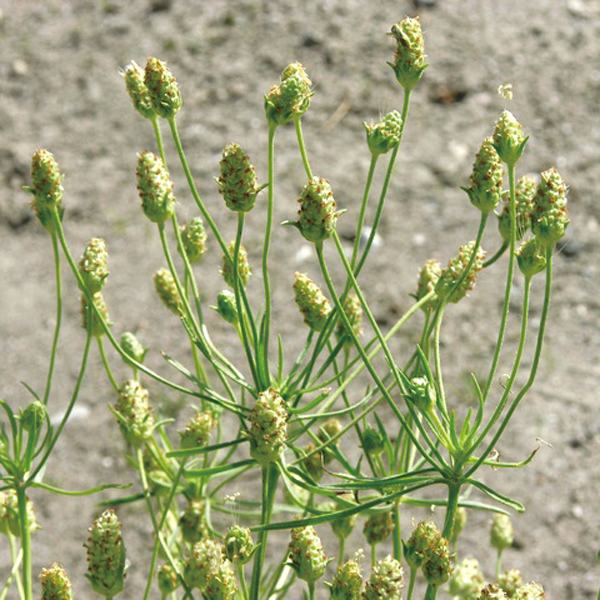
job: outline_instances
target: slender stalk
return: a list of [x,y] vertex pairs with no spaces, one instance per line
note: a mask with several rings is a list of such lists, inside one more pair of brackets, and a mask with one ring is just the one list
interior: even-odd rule
[[306,151],[303,135],[301,121],[301,115],[297,115],[294,119],[295,130],[296,132],[298,144],[302,159],[303,165],[305,169],[308,179],[312,181],[313,175],[309,163]]
[[8,591],[13,575],[14,575],[19,598],[22,600],[25,596],[20,573],[19,568],[21,564],[23,556],[23,552],[22,548],[17,552],[15,541],[15,538],[9,531],[8,536],[10,548],[12,566],[10,574],[6,582],[4,590],[0,600],[4,599]]
[[483,267],[484,269],[489,267],[497,261],[504,253],[509,246],[509,242],[503,242],[501,246],[497,252],[490,258],[484,262]]
[[402,561],[403,555],[403,549],[401,535],[400,510],[400,503],[398,499],[397,501],[393,503],[392,512],[393,520],[394,524],[393,535],[393,544],[394,558],[399,561]]
[[314,581],[310,581],[309,583],[308,581],[309,595],[309,600],[315,600],[316,596],[315,595],[315,583]]
[[22,568],[22,579],[24,586],[24,596],[25,600],[33,600],[32,581],[31,543],[31,536],[30,523],[27,508],[25,488],[21,485],[16,488],[18,502],[19,522],[21,538],[21,547],[23,555]]
[[244,569],[244,565],[240,564],[238,566],[238,577],[240,584],[240,589],[243,600],[248,600],[248,591],[245,578]]
[[115,392],[119,392],[120,388],[113,374],[107,359],[104,348],[103,342],[101,336],[97,336],[96,339],[100,354],[102,362],[109,380]]
[[379,155],[377,154],[372,154],[368,173],[358,218],[352,255],[350,263],[353,270],[355,269],[357,259],[360,246],[361,235],[369,196],[376,165]]
[[418,572],[417,569],[410,569],[409,582],[407,590],[407,599],[405,600],[412,600],[412,597],[416,581],[416,577]]

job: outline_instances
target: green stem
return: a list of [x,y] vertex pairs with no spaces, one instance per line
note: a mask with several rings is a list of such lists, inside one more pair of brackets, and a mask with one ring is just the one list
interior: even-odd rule
[[102,361],[104,367],[109,380],[115,392],[119,393],[120,389],[119,385],[114,377],[106,356],[103,343],[101,336],[97,336],[96,339]]
[[444,528],[441,535],[448,540],[450,539],[453,530],[455,517],[461,485],[457,483],[450,483],[448,486],[448,496]]
[[499,579],[502,573],[502,550],[498,550],[497,555],[495,571],[497,580]]
[[368,173],[360,209],[357,225],[352,255],[350,263],[353,270],[355,269],[357,259],[360,246],[361,237],[367,205],[375,169],[379,155],[377,154],[372,154]]
[[9,588],[13,576],[14,574],[17,589],[20,599],[24,599],[24,591],[19,569],[23,556],[23,552],[21,548],[17,554],[17,551],[15,542],[15,538],[9,531],[8,536],[10,548],[12,566],[10,574],[7,580],[0,600],[4,600]]
[[483,267],[484,269],[489,267],[497,261],[504,253],[509,246],[509,242],[504,241],[499,249],[491,258],[484,262]]
[[345,548],[346,538],[342,536],[341,536],[337,538],[339,542],[338,547],[338,566],[342,565],[344,561],[345,552]]
[[19,522],[21,538],[21,548],[23,553],[22,572],[22,578],[24,586],[24,596],[25,600],[33,600],[32,583],[31,543],[31,538],[30,523],[27,508],[25,488],[20,485],[16,488],[18,502]]
[[240,584],[242,599],[247,600],[248,598],[248,592],[245,577],[244,571],[244,567],[241,563],[238,567],[238,577]]
[[416,577],[418,572],[417,569],[410,569],[409,582],[409,584],[407,590],[407,599],[405,600],[412,600],[412,597],[416,581]]
[[403,549],[401,535],[400,508],[400,503],[398,499],[393,505],[392,512],[393,520],[394,524],[393,535],[393,544],[394,558],[399,561],[402,561],[403,555]]
[[61,325],[62,311],[61,277],[60,270],[60,261],[59,248],[56,233],[54,230],[51,235],[55,268],[56,292],[57,297],[56,320],[52,346],[48,373],[43,402],[46,406],[49,399],[53,377],[54,368],[57,351],[58,342]]
[[310,581],[309,583],[308,581],[309,595],[309,600],[315,600],[316,596],[315,595],[315,583],[314,581]]
[[301,115],[299,115],[294,118],[294,122],[297,139],[303,163],[308,179],[311,180],[313,179],[313,175],[310,167],[307,155],[302,131],[301,120]]

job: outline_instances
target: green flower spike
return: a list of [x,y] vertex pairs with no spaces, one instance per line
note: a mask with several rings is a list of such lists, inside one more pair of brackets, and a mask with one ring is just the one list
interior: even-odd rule
[[175,79],[165,62],[149,56],[145,69],[144,82],[149,94],[155,113],[159,116],[168,119],[173,118],[181,108],[182,104],[182,100],[179,88]]
[[405,560],[411,570],[420,568],[428,559],[431,549],[437,545],[441,535],[433,521],[425,521],[419,523],[413,531],[409,539],[403,543]]
[[504,514],[498,514],[493,518],[490,535],[490,542],[491,546],[500,552],[512,546],[514,539],[514,532],[510,518]]
[[[326,421],[319,429],[318,437],[321,442],[325,442],[337,435],[341,432],[342,426],[339,420],[335,418],[331,418]],[[334,441],[324,448],[323,456],[324,464],[326,465],[332,462],[335,457],[329,448],[333,446],[337,447],[339,440]]]
[[496,123],[493,135],[493,144],[501,160],[509,166],[514,166],[521,156],[529,136],[525,137],[522,127],[511,112],[504,110]]
[[[416,293],[414,295],[415,299],[419,301],[432,291],[434,291],[438,281],[442,273],[442,267],[438,260],[430,259],[424,262],[424,264],[420,271],[418,280]],[[435,294],[428,302],[420,308],[426,312],[434,308],[438,300],[437,296]]]
[[99,238],[92,238],[88,243],[82,255],[79,265],[79,270],[86,287],[91,294],[94,294],[101,291],[105,283],[109,273],[107,267],[108,255],[104,240]]
[[[248,260],[248,255],[246,249],[241,245],[240,245],[238,257],[238,278],[241,286],[245,288],[249,280],[252,270]],[[225,282],[231,287],[235,289],[235,283],[233,267],[232,261],[233,262],[235,247],[235,242],[232,241],[227,248],[231,260],[227,260],[224,255],[223,258],[221,273]]]
[[139,363],[143,363],[145,357],[148,350],[148,348],[144,348],[134,334],[130,332],[124,332],[121,336],[120,341],[120,345],[123,351],[132,359]]
[[185,225],[180,227],[181,238],[184,249],[188,259],[191,264],[197,262],[206,250],[206,244],[207,236],[202,219],[199,217],[195,217],[190,222]]
[[218,565],[217,569],[209,574],[206,587],[204,591],[204,597],[211,600],[230,600],[236,597],[238,587],[235,581],[235,575],[231,564],[228,560],[224,560]]
[[523,584],[523,580],[521,572],[517,569],[510,569],[501,574],[498,578],[497,585],[506,593],[509,598],[513,598],[515,593]]
[[545,269],[546,261],[544,250],[538,239],[539,238],[531,238],[522,244],[516,254],[519,268],[525,277],[531,277]]
[[[21,531],[19,515],[18,500],[16,490],[10,489],[4,492],[0,492],[0,533],[8,536],[9,533],[15,537],[21,537]],[[30,533],[32,533],[39,528],[36,519],[34,506],[32,501],[26,497],[26,507]]]
[[182,449],[187,449],[207,446],[210,440],[211,431],[217,427],[218,421],[218,417],[213,411],[207,410],[198,410],[187,424],[184,429],[179,430],[180,440],[180,445]]
[[431,586],[438,588],[448,581],[454,569],[448,545],[448,540],[440,536],[435,544],[429,549],[428,558],[422,566],[422,572],[425,579]]
[[481,592],[485,586],[485,581],[477,560],[473,558],[465,558],[457,568],[455,569],[449,582],[449,594],[459,600],[478,600]]
[[[105,323],[110,326],[111,324],[109,317],[108,308],[101,293],[99,291],[93,295],[93,301],[94,305],[102,317]],[[93,337],[100,337],[105,333],[101,322],[98,318],[95,311],[92,310],[91,315],[92,321],[91,330]],[[89,305],[87,295],[82,292],[81,301],[82,326],[86,331],[88,327],[88,307]]]
[[40,576],[41,586],[41,600],[73,600],[71,583],[64,569],[55,563],[49,569],[43,568]]
[[225,552],[226,557],[235,565],[243,565],[249,562],[252,556],[255,547],[249,529],[238,525],[233,525],[225,535],[223,540],[224,544]]
[[502,589],[494,584],[490,584],[484,588],[481,593],[478,600],[509,600],[509,598]]
[[296,272],[293,287],[296,303],[304,318],[305,324],[311,329],[316,332],[320,332],[323,328],[332,309],[330,303],[321,290],[307,275]]
[[325,571],[328,561],[323,549],[322,543],[313,526],[308,526],[293,528],[291,531],[291,540],[288,546],[288,557],[290,566],[293,568],[298,578],[310,584],[312,584],[322,577]]
[[205,538],[195,544],[185,566],[184,573],[184,579],[189,588],[198,588],[203,592],[208,584],[209,576],[213,573],[217,573],[223,560],[221,544],[208,538]]
[[389,554],[385,559],[378,561],[372,570],[370,578],[367,582],[362,596],[363,600],[401,600],[402,592],[404,585],[404,578],[402,565]]
[[271,387],[264,392],[259,393],[255,406],[249,416],[249,423],[248,434],[250,442],[250,454],[258,463],[264,466],[278,459],[284,448],[287,437],[287,424],[288,414],[285,408],[285,403],[278,391]]
[[174,278],[168,269],[162,268],[157,271],[153,276],[156,292],[165,306],[174,313],[178,315],[182,312],[183,306]]
[[184,540],[189,543],[194,544],[208,537],[208,529],[206,523],[206,510],[205,501],[198,499],[192,499],[186,506],[179,520],[179,524]]
[[501,198],[502,192],[503,176],[504,170],[497,152],[493,144],[493,139],[487,136],[476,156],[475,162],[470,180],[472,185],[468,188],[462,188],[467,194],[472,204],[477,208],[484,213],[488,213],[496,208]]
[[534,200],[534,208],[532,216],[532,232],[541,243],[548,246],[552,246],[564,236],[569,222],[567,215],[567,188],[556,168],[551,168],[541,174],[541,179]]
[[313,93],[310,88],[311,82],[303,67],[299,62],[289,64],[281,75],[280,84],[273,87],[265,97],[265,112],[268,123],[272,127],[286,124],[295,118],[299,118],[308,110]]
[[123,384],[120,390],[118,401],[112,408],[113,411],[118,420],[121,431],[125,441],[136,448],[140,448],[151,436],[154,429],[155,421],[149,402],[149,393],[140,383],[135,380],[130,380]]
[[359,550],[355,556],[347,561],[342,565],[338,566],[332,584],[328,584],[330,588],[330,600],[360,600],[363,581],[362,578],[362,569],[361,562],[362,556]]
[[238,323],[239,319],[236,303],[235,294],[228,290],[222,290],[217,295],[217,306],[213,307],[224,320],[228,323],[235,325]]
[[387,539],[394,529],[394,523],[393,516],[391,511],[387,511],[374,514],[369,516],[363,527],[363,533],[367,542],[371,546],[382,542]]
[[514,594],[514,595],[510,597],[514,600],[544,600],[546,597],[543,587],[539,584],[532,582],[530,582],[518,588]]
[[237,143],[233,143],[225,147],[220,164],[220,176],[217,180],[219,191],[223,197],[226,205],[230,210],[238,212],[249,212],[254,206],[257,194],[259,190],[255,169],[248,156]]
[[180,586],[180,579],[176,572],[170,564],[164,564],[157,572],[157,578],[158,586],[163,598],[174,592]]
[[34,431],[39,432],[46,418],[47,414],[46,406],[41,401],[37,400],[28,404],[22,412],[20,418],[21,425],[24,430],[28,432]]
[[87,550],[88,571],[85,575],[89,580],[94,591],[107,599],[111,599],[123,590],[125,575],[125,549],[121,534],[122,526],[113,510],[106,510],[92,525],[89,529],[90,536],[84,546]]
[[62,179],[58,165],[52,154],[44,149],[37,149],[32,158],[31,171],[32,187],[25,187],[33,196],[31,207],[43,227],[50,232],[54,232],[54,221],[53,212],[56,207],[61,219],[63,214],[62,203],[63,192]]
[[[528,176],[523,176],[517,183],[515,187],[516,233],[516,239],[521,240],[531,224],[531,215],[534,205],[534,197],[536,193],[537,187],[535,180]],[[500,234],[505,242],[509,242],[511,233],[510,228],[511,224],[510,213],[510,192],[506,191],[502,193],[503,207],[502,211],[498,216],[498,225]]]
[[125,68],[122,74],[125,80],[126,88],[127,92],[133,103],[134,107],[141,116],[148,119],[153,119],[156,115],[148,89],[144,82],[145,72],[135,61],[131,61]]
[[340,212],[336,212],[337,205],[328,180],[318,178],[309,181],[304,187],[298,200],[300,207],[298,214],[300,219],[296,222],[287,221],[283,224],[293,225],[298,228],[303,237],[309,242],[318,243],[328,239],[335,230],[336,222]]
[[[343,306],[344,312],[346,315],[353,331],[356,337],[360,337],[362,333],[362,328],[363,310],[357,295],[353,292],[350,292],[346,297]],[[338,338],[345,340],[345,346],[352,347],[352,343],[351,338],[342,320],[338,320],[337,331]]]
[[397,45],[393,63],[388,61],[388,64],[394,71],[397,80],[406,91],[410,91],[420,79],[427,65],[422,32],[418,19],[406,18],[405,19],[393,25],[389,34],[395,38]]
[[394,110],[387,114],[376,124],[372,124],[362,123],[366,130],[367,142],[370,151],[373,156],[378,156],[386,153],[398,145],[402,133],[403,123],[400,113]]
[[472,266],[469,272],[460,285],[454,292],[450,293],[455,284],[462,276],[471,258],[476,243],[472,241],[460,247],[458,255],[449,261],[447,268],[443,271],[436,285],[435,290],[440,299],[447,298],[448,302],[456,303],[466,296],[468,291],[472,290],[477,280],[477,272],[483,268],[483,262],[485,258],[485,252],[480,248],[478,251]]
[[408,399],[416,405],[418,409],[425,413],[426,413],[432,410],[436,403],[436,397],[437,397],[435,388],[426,377],[415,377],[410,380]]
[[138,153],[138,160],[136,172],[138,193],[142,201],[142,208],[145,215],[154,223],[161,224],[173,216],[175,208],[175,198],[173,192],[173,184],[162,161],[159,157],[148,151]]

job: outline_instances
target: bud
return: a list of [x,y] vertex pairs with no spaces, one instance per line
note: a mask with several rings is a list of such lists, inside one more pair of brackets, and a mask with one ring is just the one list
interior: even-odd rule
[[206,588],[210,574],[217,572],[222,561],[222,549],[219,543],[208,538],[205,538],[195,544],[185,566],[184,573],[184,579],[189,588],[198,588],[203,592]]
[[180,445],[182,449],[187,449],[191,448],[204,447],[208,445],[210,438],[211,431],[217,426],[218,422],[217,415],[212,411],[206,409],[201,411],[196,411],[193,417],[186,425],[184,429],[179,430],[180,440]]
[[149,393],[140,383],[134,380],[130,380],[123,384],[120,390],[118,401],[113,407],[113,411],[117,417],[122,434],[126,442],[137,448],[141,447],[151,436],[154,428],[155,422],[151,407],[149,405]]
[[144,71],[135,61],[131,61],[125,68],[122,74],[124,76],[127,92],[133,103],[134,107],[141,116],[145,118],[151,119],[156,116],[150,96],[149,92],[144,82]]
[[333,582],[330,587],[330,600],[360,600],[361,596],[362,582],[362,567],[360,563],[361,555],[359,550],[356,556],[350,559],[343,564],[337,567]]
[[515,600],[544,600],[546,597],[543,587],[539,584],[532,582],[530,582],[518,588],[515,593],[512,597]]
[[366,131],[367,143],[370,151],[373,156],[378,156],[386,153],[398,145],[402,133],[403,123],[400,113],[394,110],[387,114],[376,124],[372,124],[363,123]]
[[384,441],[379,431],[368,425],[364,428],[363,435],[362,434],[363,449],[367,454],[375,456],[380,455],[384,450]]
[[142,208],[145,215],[154,223],[162,224],[173,216],[175,208],[175,198],[173,192],[173,184],[161,159],[149,151],[138,153],[138,160],[136,172],[138,192],[142,201]]
[[[342,430],[342,426],[339,420],[335,418],[331,418],[326,421],[319,429],[318,437],[321,442],[325,442],[339,434]],[[336,448],[340,440],[336,440],[324,448],[323,455],[324,464],[330,464],[335,458],[330,449],[333,444]]]
[[248,212],[254,207],[256,196],[259,191],[255,169],[248,156],[237,143],[233,143],[225,147],[220,164],[220,176],[217,180],[219,191],[223,197],[228,209],[239,212]]
[[43,568],[40,576],[41,586],[41,600],[73,600],[71,583],[64,569],[55,563],[49,569]]
[[36,400],[36,401],[29,403],[22,412],[20,418],[21,425],[24,430],[28,432],[39,432],[47,416],[47,410],[45,405],[40,401]]
[[529,136],[525,137],[522,127],[511,112],[504,110],[496,123],[493,135],[493,144],[501,160],[510,166],[514,166],[521,156]]
[[531,238],[522,244],[516,254],[519,268],[525,277],[529,278],[544,270],[546,266],[546,259],[544,249],[537,238]]
[[[244,247],[240,244],[238,256],[238,279],[241,286],[245,288],[251,275],[252,269],[248,261],[248,254]],[[225,255],[223,258],[221,273],[225,282],[231,287],[235,289],[235,281],[233,267],[233,263],[235,248],[235,242],[232,241],[227,248],[229,256],[232,259],[228,261]]]
[[491,546],[501,552],[512,545],[514,540],[514,532],[510,518],[504,514],[497,514],[493,519],[491,528],[490,539]]
[[313,527],[309,525],[308,526],[293,528],[291,531],[291,540],[288,546],[288,556],[290,565],[294,570],[298,578],[312,584],[323,576],[328,562],[321,541]]
[[311,329],[316,332],[321,332],[332,310],[330,303],[321,290],[307,275],[296,272],[293,287],[296,303],[300,311],[303,315],[305,324]]
[[504,572],[498,578],[497,584],[506,594],[509,598],[513,598],[517,589],[523,585],[523,580],[521,572],[517,569],[512,569]]
[[372,570],[370,578],[367,582],[362,597],[365,600],[401,600],[402,590],[404,586],[404,578],[402,565],[389,554],[385,559],[379,560]]
[[264,466],[278,459],[284,448],[287,437],[287,424],[288,414],[285,408],[285,401],[274,388],[270,387],[267,391],[259,393],[255,406],[249,416],[249,426],[248,433],[250,441],[250,454],[260,464]]
[[553,245],[564,236],[569,222],[567,215],[567,188],[556,168],[551,168],[541,174],[541,179],[534,200],[534,209],[532,215],[532,232],[541,243],[549,246]]
[[275,127],[286,124],[295,118],[301,117],[308,109],[310,105],[310,99],[313,94],[310,89],[311,83],[303,67],[299,62],[289,64],[281,75],[280,84],[273,87],[265,97],[265,114],[270,127]]
[[367,542],[371,546],[382,542],[389,537],[395,526],[391,510],[374,514],[368,517],[363,528],[363,533]]
[[152,57],[148,57],[145,71],[144,82],[149,94],[155,113],[159,116],[168,119],[174,118],[182,105],[182,100],[179,88],[175,79],[165,62]]
[[121,534],[122,526],[113,510],[106,510],[92,525],[89,529],[90,536],[84,546],[87,550],[88,571],[85,575],[89,580],[94,591],[101,596],[111,598],[123,590],[125,575],[125,549]]
[[159,589],[164,598],[165,597],[174,592],[180,585],[180,580],[178,575],[171,565],[165,563],[157,572],[157,580]]
[[[525,175],[520,179],[515,187],[516,236],[516,240],[521,240],[530,226],[531,222],[531,215],[534,204],[534,197],[536,192],[537,186],[534,179]],[[511,230],[510,205],[510,192],[507,191],[502,194],[503,204],[503,208],[501,213],[498,217],[499,232],[505,242],[510,242]]]
[[227,322],[234,325],[238,324],[239,318],[236,303],[235,294],[228,290],[221,290],[217,296],[217,306],[214,307],[220,316]]
[[[344,312],[353,331],[356,337],[359,337],[362,333],[362,323],[363,313],[362,306],[357,295],[353,292],[349,292],[344,301],[343,308]],[[338,322],[338,326],[337,333],[339,338],[344,338],[347,344],[352,345],[350,336],[343,321],[340,319]]]
[[471,202],[474,206],[484,213],[488,213],[496,208],[500,200],[502,192],[503,176],[504,171],[499,157],[493,144],[493,139],[487,136],[476,156],[475,162],[470,180],[472,185],[468,188],[462,188],[468,195]]
[[206,511],[205,502],[200,499],[193,499],[188,502],[179,520],[179,524],[184,540],[189,543],[194,544],[199,541],[208,537],[208,529],[206,523]]
[[448,540],[440,536],[437,540],[436,544],[430,547],[427,560],[422,566],[422,572],[425,579],[431,586],[438,588],[448,581],[452,573],[454,568],[448,546]]
[[182,244],[189,262],[193,264],[199,260],[206,250],[206,244],[207,236],[201,217],[195,217],[188,223],[180,228]]
[[321,242],[329,238],[335,230],[336,223],[339,213],[335,211],[337,206],[328,180],[318,178],[309,181],[304,187],[298,200],[300,207],[298,212],[299,220],[294,225],[298,228],[302,235],[307,241],[315,243]]
[[315,481],[319,481],[323,475],[324,471],[322,453],[320,452],[312,453],[316,446],[310,443],[305,446],[304,450],[305,454],[311,454],[302,460],[302,464],[309,476],[313,478]]
[[[424,265],[420,270],[415,298],[418,301],[434,290],[439,279],[442,273],[442,269],[441,264],[436,260],[430,259],[425,261]],[[438,298],[434,295],[431,300],[422,306],[422,310],[426,312],[432,309],[437,302]]]
[[468,291],[472,290],[476,282],[477,276],[477,272],[482,269],[485,256],[485,252],[479,247],[474,261],[469,272],[457,289],[453,291],[452,290],[455,285],[462,276],[469,263],[476,244],[472,241],[467,244],[460,247],[458,255],[449,261],[447,268],[443,271],[436,285],[435,290],[439,298],[443,299],[447,297],[448,302],[456,303],[467,295]]
[[390,34],[395,38],[397,45],[393,63],[388,62],[388,64],[394,71],[397,80],[406,91],[410,91],[422,76],[423,72],[428,65],[425,61],[424,45],[421,27],[418,19],[407,18],[392,26]]
[[[334,534],[340,539],[345,539],[351,534],[355,526],[358,515],[354,514],[347,517],[339,518],[330,522]],[[353,502],[354,500],[351,493],[347,492],[339,496],[349,502]],[[333,510],[347,507],[338,504]]]
[[178,315],[183,311],[183,305],[175,281],[169,269],[161,268],[154,274],[153,279],[156,291],[165,306],[174,313]]
[[51,153],[43,149],[37,149],[32,158],[31,171],[32,186],[24,188],[33,194],[31,206],[43,227],[50,232],[54,232],[54,209],[56,208],[61,219],[63,211],[61,204],[63,195],[62,177],[57,163]]
[[434,386],[429,381],[427,377],[415,377],[410,380],[408,395],[408,399],[416,405],[418,409],[425,413],[426,413],[433,409],[436,403],[436,391]]
[[104,240],[99,238],[92,238],[87,245],[82,255],[79,265],[79,270],[87,290],[92,294],[100,292],[104,286],[109,273],[107,267],[108,255]]
[[144,348],[133,333],[125,332],[121,335],[120,342],[120,346],[127,356],[139,363],[143,363],[148,348]]
[[508,600],[508,596],[497,586],[494,584],[490,584],[482,590],[479,600]]
[[[111,325],[108,312],[108,308],[102,295],[100,292],[93,294],[93,303],[96,309],[100,314],[104,322],[109,326]],[[91,310],[91,332],[94,337],[101,337],[104,333],[104,329],[101,321],[94,310]],[[81,301],[82,326],[87,331],[88,327],[89,305],[87,295],[82,292]]]
[[434,522],[430,521],[420,522],[417,526],[416,526],[407,542],[403,542],[404,552],[405,559],[411,570],[420,568],[428,558],[431,549],[437,545],[441,535],[436,527]]
[[235,565],[245,565],[251,558],[255,547],[249,529],[238,525],[233,525],[224,537],[224,542],[225,554],[231,563]]
[[449,582],[449,592],[451,596],[457,597],[461,600],[478,600],[481,592],[485,585],[485,581],[477,560],[473,558],[465,558],[457,568],[455,569]]
[[209,573],[205,590],[204,591],[204,597],[213,600],[230,600],[236,597],[238,589],[231,563],[227,560],[223,560],[218,566],[216,570]]

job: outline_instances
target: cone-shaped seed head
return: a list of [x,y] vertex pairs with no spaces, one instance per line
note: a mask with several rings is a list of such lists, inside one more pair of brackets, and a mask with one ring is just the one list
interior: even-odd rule
[[541,174],[541,179],[534,200],[534,208],[532,216],[532,231],[541,243],[547,245],[553,245],[564,236],[569,222],[567,214],[567,187],[556,168],[551,168]]
[[415,377],[410,380],[409,390],[409,398],[421,411],[426,412],[430,411],[436,403],[436,393],[435,388],[429,381],[427,377]]
[[239,319],[236,303],[235,294],[229,290],[221,290],[217,296],[217,311],[226,322],[234,325],[238,323]]
[[490,584],[484,588],[479,596],[479,600],[508,600],[508,597],[503,590],[494,584]]
[[197,262],[204,253],[206,249],[206,244],[207,236],[202,219],[199,217],[195,217],[188,223],[180,228],[182,243],[190,264]]
[[105,283],[109,273],[107,266],[108,256],[105,241],[99,238],[92,238],[87,245],[82,255],[79,265],[79,270],[86,287],[91,294],[94,294],[101,291]]
[[531,238],[522,244],[516,254],[519,268],[525,277],[530,277],[544,270],[546,266],[546,259],[544,249],[537,238]]
[[149,402],[149,393],[140,383],[134,380],[130,380],[123,384],[120,390],[118,400],[113,408],[120,418],[118,418],[120,428],[123,436],[126,442],[137,448],[141,447],[151,436],[154,428],[155,420]]
[[501,552],[501,551],[512,546],[514,539],[514,532],[510,518],[504,514],[497,514],[493,519],[490,534],[490,543],[492,547]]
[[[108,311],[108,308],[101,293],[98,292],[93,295],[93,303],[105,322],[110,326],[111,324]],[[105,332],[101,322],[93,309],[91,312],[91,332],[94,337],[102,336]],[[81,304],[82,326],[86,331],[88,327],[88,320],[89,312],[88,307],[89,305],[86,293],[82,293],[81,300]]]
[[481,592],[485,585],[485,581],[477,560],[473,558],[465,558],[454,571],[449,582],[449,592],[453,597],[457,597],[461,600],[478,600]]
[[164,564],[157,572],[157,580],[159,589],[163,596],[167,596],[176,590],[180,584],[179,578],[176,572],[170,564]]
[[144,82],[149,94],[154,110],[158,116],[169,119],[174,117],[180,109],[182,105],[182,98],[176,81],[173,75],[164,62],[152,57],[148,57],[145,69]]
[[132,332],[124,332],[121,336],[120,341],[120,345],[123,351],[132,359],[139,363],[143,363],[146,354],[148,349],[143,347],[143,346]]
[[363,438],[362,446],[364,451],[368,454],[374,456],[381,454],[385,450],[384,441],[380,432],[376,429],[367,425],[364,430],[362,438]]
[[223,559],[221,544],[208,538],[205,538],[195,544],[185,566],[184,573],[184,579],[189,588],[198,588],[203,592],[206,588],[210,574],[218,572]]
[[359,600],[361,596],[361,591],[363,582],[362,577],[362,566],[358,557],[353,557],[347,561],[342,565],[338,566],[336,570],[335,576],[330,588],[330,600]]
[[493,135],[493,144],[501,160],[510,166],[515,164],[521,156],[528,138],[524,135],[522,127],[511,112],[504,110],[496,123]]
[[196,411],[191,420],[186,424],[185,428],[179,431],[181,448],[185,449],[208,446],[212,430],[216,428],[218,421],[217,415],[212,411],[206,409],[201,411]]
[[[343,306],[344,312],[356,337],[359,337],[362,333],[362,329],[363,309],[358,297],[355,292],[350,292],[345,298]],[[353,345],[350,336],[342,319],[339,319],[337,327],[337,334],[340,339],[344,339],[349,346]]]
[[337,206],[329,182],[321,177],[310,181],[305,185],[298,200],[300,207],[298,212],[299,218],[297,226],[304,238],[310,242],[318,243],[328,239],[334,232],[338,216],[336,210]]
[[127,92],[132,100],[134,107],[141,116],[150,119],[156,115],[148,89],[144,82],[145,72],[135,61],[131,61],[125,68],[123,72]]
[[[534,205],[534,197],[536,193],[537,187],[535,180],[529,176],[525,176],[520,179],[515,187],[516,236],[516,240],[521,240],[530,226],[531,222],[531,215]],[[502,194],[503,206],[502,211],[499,216],[498,225],[500,234],[505,242],[509,242],[511,234],[510,201],[510,193],[507,191]]]
[[482,212],[487,213],[495,209],[499,202],[502,194],[503,175],[504,171],[499,157],[494,147],[492,138],[488,137],[484,141],[476,156],[475,162],[470,180],[472,185],[468,188],[464,188],[467,193],[472,204]]
[[151,152],[145,151],[138,154],[138,160],[136,172],[138,193],[142,201],[142,208],[144,213],[152,222],[163,223],[172,217],[175,207],[175,198],[173,192],[173,184],[169,177],[162,160]]
[[47,413],[46,406],[41,401],[37,400],[28,404],[22,412],[20,418],[21,426],[25,431],[30,432],[34,430],[39,432],[45,420]]
[[542,585],[532,582],[530,582],[518,588],[512,597],[515,600],[544,600],[546,596]]
[[153,279],[157,293],[164,305],[175,314],[179,315],[183,307],[183,305],[174,278],[168,269],[163,268],[160,269],[154,274]]
[[224,199],[226,206],[231,210],[239,212],[249,212],[254,206],[258,189],[257,179],[255,169],[248,156],[238,144],[233,143],[225,147],[220,164],[220,176],[217,181],[220,192]]
[[427,582],[434,587],[438,588],[448,581],[453,571],[454,567],[448,546],[448,540],[442,537],[439,537],[436,544],[430,547],[427,560],[422,566],[422,573]]
[[403,542],[405,559],[411,569],[418,569],[428,558],[431,551],[438,543],[441,535],[433,521],[425,521],[419,523],[415,528],[407,541]]
[[[235,289],[235,280],[233,267],[233,263],[235,247],[235,242],[233,241],[226,247],[231,260],[228,260],[225,255],[223,258],[221,273],[225,282],[231,287]],[[252,270],[248,260],[248,255],[246,249],[241,245],[240,245],[238,257],[238,275],[239,281],[242,287],[246,287],[250,277]]]
[[325,571],[327,563],[327,558],[324,552],[321,541],[313,527],[311,525],[291,529],[291,540],[288,546],[288,555],[289,561],[295,572],[298,578],[303,580],[309,583],[313,583],[322,577]]
[[523,586],[523,578],[521,572],[517,569],[510,569],[501,574],[498,579],[497,584],[507,595],[511,599],[519,587]]
[[468,291],[472,290],[477,280],[477,273],[482,269],[485,256],[485,252],[479,247],[474,261],[467,275],[457,289],[453,291],[452,290],[455,285],[461,278],[468,265],[475,247],[475,242],[472,241],[467,244],[460,247],[458,255],[449,261],[447,268],[443,271],[436,285],[435,289],[436,293],[440,299],[447,297],[449,302],[456,303],[466,296]]
[[123,590],[125,575],[125,549],[121,534],[122,526],[113,510],[106,510],[92,525],[89,529],[90,536],[84,545],[87,550],[88,571],[85,575],[90,582],[94,591],[104,597],[112,598]]
[[250,560],[254,549],[254,544],[249,529],[238,525],[233,525],[224,537],[224,542],[225,554],[230,561],[236,565],[244,565]]
[[37,149],[32,158],[31,171],[32,186],[26,189],[32,193],[31,207],[43,227],[50,232],[55,231],[54,210],[56,208],[61,219],[63,214],[62,203],[63,190],[62,179],[58,165],[51,153],[43,149]]
[[299,62],[289,64],[281,75],[280,84],[273,87],[265,97],[265,112],[268,123],[272,127],[286,124],[293,119],[301,116],[308,110],[312,93],[310,88],[311,82],[302,66]]
[[205,502],[200,499],[192,499],[186,506],[179,520],[180,527],[184,541],[194,544],[208,536],[208,529],[206,523],[206,511]]
[[407,18],[392,26],[390,35],[395,38],[397,45],[393,63],[388,63],[393,69],[397,79],[401,86],[408,90],[412,89],[422,76],[423,72],[427,66],[422,31],[418,19]]
[[321,290],[306,274],[296,272],[293,287],[296,303],[304,318],[305,324],[311,329],[316,332],[320,332],[323,328],[332,309],[330,303]]
[[249,428],[248,433],[250,441],[250,454],[260,465],[266,465],[278,459],[285,445],[287,438],[287,422],[288,416],[283,399],[273,387],[259,394],[254,407],[249,417]]
[[[415,299],[419,301],[430,292],[435,290],[436,285],[442,273],[442,267],[438,260],[430,259],[424,262],[424,264],[420,271],[415,295]],[[435,295],[421,308],[425,311],[431,310],[436,304],[438,300],[437,296]]]
[[218,566],[217,570],[209,574],[206,587],[204,591],[204,597],[213,600],[230,600],[236,597],[238,587],[235,581],[235,575],[231,563],[227,560],[223,560]]
[[366,130],[367,144],[372,155],[376,156],[387,153],[399,143],[402,132],[402,128],[403,124],[401,116],[397,111],[392,111],[387,114],[376,124],[363,124]]
[[389,554],[385,559],[378,561],[372,570],[370,578],[367,582],[362,597],[365,600],[400,600],[402,595],[402,590],[404,586],[404,578],[402,565]]
[[387,539],[394,529],[395,526],[391,510],[369,516],[363,528],[363,533],[368,544],[372,545],[380,543]]
[[73,600],[71,583],[64,569],[55,563],[49,569],[43,568],[40,577],[42,591],[41,592],[41,600]]

